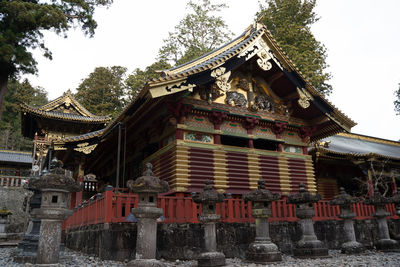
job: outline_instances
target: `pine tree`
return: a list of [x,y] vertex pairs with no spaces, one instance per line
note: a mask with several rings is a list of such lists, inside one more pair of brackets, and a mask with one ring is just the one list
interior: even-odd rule
[[218,47],[228,41],[231,35],[232,35],[223,19],[215,14],[225,8],[227,8],[227,4],[211,4],[211,0],[202,0],[199,4],[191,1],[186,5],[189,12],[178,24],[173,32],[169,32],[168,38],[164,40],[164,44],[159,51],[158,59],[169,63],[172,65],[179,65],[203,55]]
[[20,82],[16,80],[11,80],[8,85],[9,89],[6,94],[3,105],[3,118],[0,124],[0,149],[22,150],[27,151],[32,150],[32,141],[23,137],[21,131],[21,118],[19,104],[23,102],[33,106],[42,106],[48,102],[47,93],[42,87],[33,87],[26,78],[24,81]]
[[265,0],[266,6],[260,5],[261,10],[256,16],[262,19],[259,21],[265,24],[283,50],[287,53],[288,57],[292,60],[303,74],[320,93],[324,95],[329,95],[332,91],[332,86],[327,83],[331,78],[331,74],[326,71],[327,65],[326,60],[327,54],[325,46],[314,38],[310,27],[319,19],[313,10],[316,4],[316,0]]
[[108,115],[114,118],[120,113],[125,105],[126,100],[124,98],[126,86],[125,81],[127,68],[119,66],[113,66],[111,67],[98,67],[84,79],[78,87],[75,96],[80,103],[91,112],[96,115]]

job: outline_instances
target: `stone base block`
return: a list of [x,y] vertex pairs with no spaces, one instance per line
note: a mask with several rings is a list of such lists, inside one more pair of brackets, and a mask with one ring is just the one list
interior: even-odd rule
[[303,242],[301,241],[297,243],[293,251],[294,256],[298,258],[323,258],[330,257],[328,253],[328,250],[322,242],[318,240],[312,240],[314,241]]
[[158,260],[154,259],[136,259],[131,261],[125,266],[132,267],[165,267],[168,266],[164,263]]
[[36,263],[37,253],[31,252],[25,252],[19,249],[12,255],[14,261],[18,263],[29,263],[34,264]]
[[225,256],[223,253],[217,252],[205,252],[207,253],[202,253],[198,259],[198,267],[207,267],[220,266],[224,266],[225,264]]
[[379,239],[375,245],[376,249],[382,251],[393,251],[397,252],[400,251],[399,243],[396,241],[392,239]]
[[277,262],[282,260],[282,256],[281,253],[276,245],[270,242],[255,242],[250,244],[248,249],[246,252],[246,261],[256,263]]
[[347,242],[342,244],[341,248],[341,252],[345,254],[357,254],[362,252],[365,251],[365,247],[360,243],[355,241],[350,241],[352,242]]

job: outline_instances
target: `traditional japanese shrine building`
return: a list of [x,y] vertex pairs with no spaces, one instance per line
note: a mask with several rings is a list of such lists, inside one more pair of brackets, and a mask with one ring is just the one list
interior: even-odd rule
[[45,159],[52,141],[61,139],[66,137],[79,135],[102,129],[112,118],[105,116],[96,116],[91,113],[78,102],[68,90],[64,95],[56,99],[41,107],[33,107],[23,103],[21,104],[22,116],[22,132],[23,136],[34,139],[34,164],[37,174],[41,171]]
[[339,186],[345,187],[352,195],[363,196],[367,193],[372,196],[374,188],[378,187],[383,193],[386,192],[390,195],[395,194],[399,185],[400,171],[400,142],[388,140],[356,134],[348,133],[341,133],[334,136],[327,137],[316,143],[315,147],[310,150],[315,165],[317,186],[318,192],[322,194],[325,199],[329,199],[338,194]]
[[[112,123],[104,129],[80,135],[54,139],[53,144],[58,158],[70,163],[78,152],[85,160],[83,172],[95,174],[100,180],[118,187],[124,187],[127,180],[140,176],[143,164],[149,162],[153,164],[156,175],[169,183],[172,193],[200,191],[206,179],[211,179],[218,190],[225,193],[240,194],[255,188],[259,179],[264,177],[270,190],[287,194],[298,189],[298,183],[305,183],[309,191],[315,192],[317,188],[312,160],[307,148],[311,142],[342,132],[348,132],[356,124],[325,99],[303,76],[280,48],[267,29],[259,23],[247,28],[243,34],[225,45],[197,59],[180,66],[161,72],[159,78],[149,81],[137,96]],[[92,126],[92,120],[103,124],[106,120],[87,118],[85,123]],[[30,126],[28,133],[34,133],[40,127]]]

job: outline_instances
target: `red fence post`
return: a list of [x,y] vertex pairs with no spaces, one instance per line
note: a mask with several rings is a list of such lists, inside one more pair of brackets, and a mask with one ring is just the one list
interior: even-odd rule
[[105,190],[105,214],[104,223],[109,223],[112,221],[113,215],[113,191],[111,186],[107,186]]

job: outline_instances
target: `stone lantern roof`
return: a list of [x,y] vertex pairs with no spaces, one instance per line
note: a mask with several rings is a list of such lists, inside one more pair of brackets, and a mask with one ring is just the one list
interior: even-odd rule
[[205,186],[203,190],[203,192],[196,194],[192,196],[194,202],[204,204],[213,204],[224,201],[224,195],[214,190],[210,180],[208,178],[205,182]]
[[130,179],[127,183],[128,188],[134,193],[164,193],[169,191],[169,186],[167,182],[159,179],[158,177],[154,176],[154,174],[152,170],[152,166],[153,167],[151,163],[146,163],[146,169],[143,173],[143,176],[142,176],[138,178],[134,181]]
[[345,206],[349,205],[353,203],[358,203],[359,201],[359,199],[350,195],[346,193],[344,188],[342,187],[340,187],[338,195],[334,197],[334,199],[330,201],[330,205],[334,205]]
[[258,189],[249,192],[244,195],[244,200],[248,201],[257,202],[270,202],[281,199],[281,194],[277,193],[272,193],[267,189],[265,187],[265,180],[261,179],[258,182]]
[[49,189],[61,190],[65,190],[69,192],[78,192],[83,190],[83,186],[78,183],[71,177],[65,176],[65,170],[61,167],[63,167],[63,162],[55,158],[51,161],[50,172],[44,171],[43,170],[41,178],[33,179],[29,182],[29,188],[38,190]]
[[383,205],[389,203],[393,202],[392,201],[391,199],[384,196],[378,191],[380,190],[375,189],[374,192],[373,196],[369,196],[364,202],[364,204],[371,205]]
[[320,194],[312,194],[305,189],[305,185],[302,183],[300,183],[299,186],[299,193],[293,194],[287,196],[287,203],[296,204],[312,203],[317,202],[322,199]]

